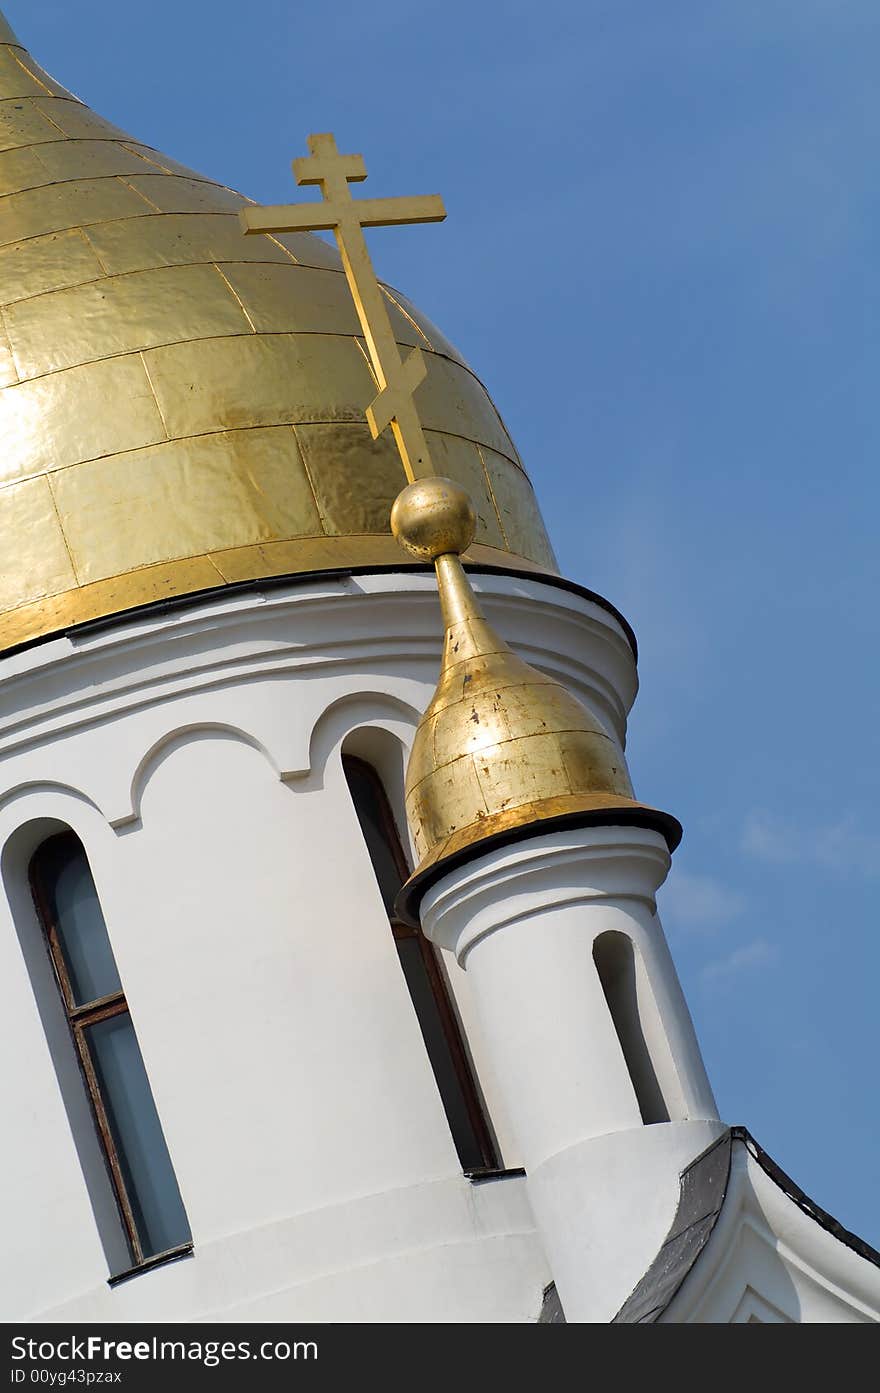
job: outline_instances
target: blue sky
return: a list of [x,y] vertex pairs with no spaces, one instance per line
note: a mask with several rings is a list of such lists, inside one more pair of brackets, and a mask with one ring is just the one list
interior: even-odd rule
[[632,621],[641,643],[641,693],[632,718],[629,757],[639,797],[677,813],[686,833],[660,906],[724,1118],[745,1125],[817,1202],[880,1246],[877,897],[880,890],[880,735],[877,720],[880,296],[880,165],[880,9],[874,0],[542,0],[301,3],[297,0],[152,0],[148,7],[103,0],[6,0],[3,10],[39,60],[94,107],[145,141],[262,201],[294,197],[289,164],[310,131],[334,130],[342,147],[365,153],[374,194],[442,191],[450,216],[443,226],[374,233],[378,269],[436,319],[487,382],[530,469],[564,574],[608,596]]

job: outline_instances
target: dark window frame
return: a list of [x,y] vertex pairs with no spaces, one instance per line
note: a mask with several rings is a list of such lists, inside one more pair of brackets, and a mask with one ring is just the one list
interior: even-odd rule
[[193,1247],[192,1240],[155,1254],[145,1254],[125,1180],[122,1162],[113,1134],[86,1036],[86,1030],[102,1021],[121,1015],[131,1016],[123,989],[84,1004],[77,1004],[62,946],[58,923],[53,908],[51,893],[46,890],[44,863],[56,853],[60,843],[77,844],[85,852],[80,840],[71,829],[50,835],[38,846],[31,857],[28,870],[30,888],[74,1046],[81,1075],[90,1104],[132,1263],[127,1275],[191,1252]]
[[[481,1157],[482,1165],[464,1167],[464,1174],[472,1179],[506,1174],[487,1117],[447,984],[434,946],[419,928],[405,923],[392,912],[387,916],[395,942],[415,939],[418,944],[461,1096]],[[402,884],[410,877],[411,869],[403,847],[395,818],[383,783],[377,771],[367,760],[353,754],[343,753],[342,764],[350,788],[346,766],[354,766],[361,777],[370,783],[381,820],[381,830],[396,866]],[[352,792],[352,800],[357,811],[356,801]]]

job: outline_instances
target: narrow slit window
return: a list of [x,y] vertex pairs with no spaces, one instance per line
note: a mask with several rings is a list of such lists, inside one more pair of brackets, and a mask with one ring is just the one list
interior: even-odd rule
[[498,1170],[501,1164],[486,1120],[465,1047],[434,948],[419,929],[411,928],[396,917],[394,907],[396,896],[410,872],[384,788],[374,768],[356,756],[343,755],[343,767],[397,947],[398,954],[461,1164],[467,1175]]
[[644,1124],[668,1122],[670,1117],[647,1041],[639,1003],[635,950],[627,934],[608,930],[596,939],[593,951],[594,960]]
[[191,1244],[191,1233],[121,983],[84,848],[72,831],[53,835],[38,848],[30,863],[31,886],[110,1176],[134,1267]]

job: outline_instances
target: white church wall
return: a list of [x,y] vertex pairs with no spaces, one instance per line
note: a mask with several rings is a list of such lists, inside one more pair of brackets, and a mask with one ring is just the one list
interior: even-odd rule
[[[520,1179],[472,1185],[461,1171],[338,758],[346,736],[372,724],[405,747],[436,680],[441,630],[431,578],[398,575],[345,579],[233,596],[52,641],[4,659],[0,703],[0,847],[5,848],[0,916],[0,978],[8,1006],[0,1098],[17,1124],[9,1138],[3,1205],[7,1285],[0,1302],[5,1318],[129,1319],[202,1318],[248,1310],[254,1320],[313,1313],[319,1319],[396,1318],[535,1319],[549,1273]],[[194,1238],[195,1256],[108,1288],[108,1272],[118,1266],[100,1184],[84,1180],[82,1122],[68,1119],[34,993],[46,994],[45,964],[32,985],[19,936],[36,930],[25,879],[29,831],[41,818],[73,828],[85,846]],[[531,581],[486,576],[480,583],[516,646],[572,683],[619,735],[636,687],[632,654],[614,618],[583,598]],[[475,1032],[469,1043],[508,1165],[517,1163],[484,1049]],[[369,1300],[349,1270],[375,1267]]]

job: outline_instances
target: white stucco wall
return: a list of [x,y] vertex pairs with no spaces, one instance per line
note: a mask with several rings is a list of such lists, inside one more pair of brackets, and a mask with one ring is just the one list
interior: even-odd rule
[[[459,1165],[341,769],[341,744],[355,729],[382,728],[406,747],[436,680],[440,635],[436,592],[429,576],[399,575],[336,579],[233,595],[56,639],[0,661],[0,999],[3,1027],[0,1105],[8,1124],[2,1162],[0,1312],[4,1319],[107,1319],[536,1320],[549,1272],[521,1178],[471,1185]],[[89,1120],[67,1116],[47,1037],[64,1038],[46,995],[46,965],[26,884],[26,861],[40,838],[59,825],[71,826],[85,845],[194,1237],[195,1256],[108,1288],[114,1255],[99,1164],[82,1160]],[[491,617],[524,656],[567,682],[620,740],[637,685],[632,653],[614,617],[582,597],[536,581],[477,577]],[[459,968],[449,972],[506,1165],[521,1161]]]

